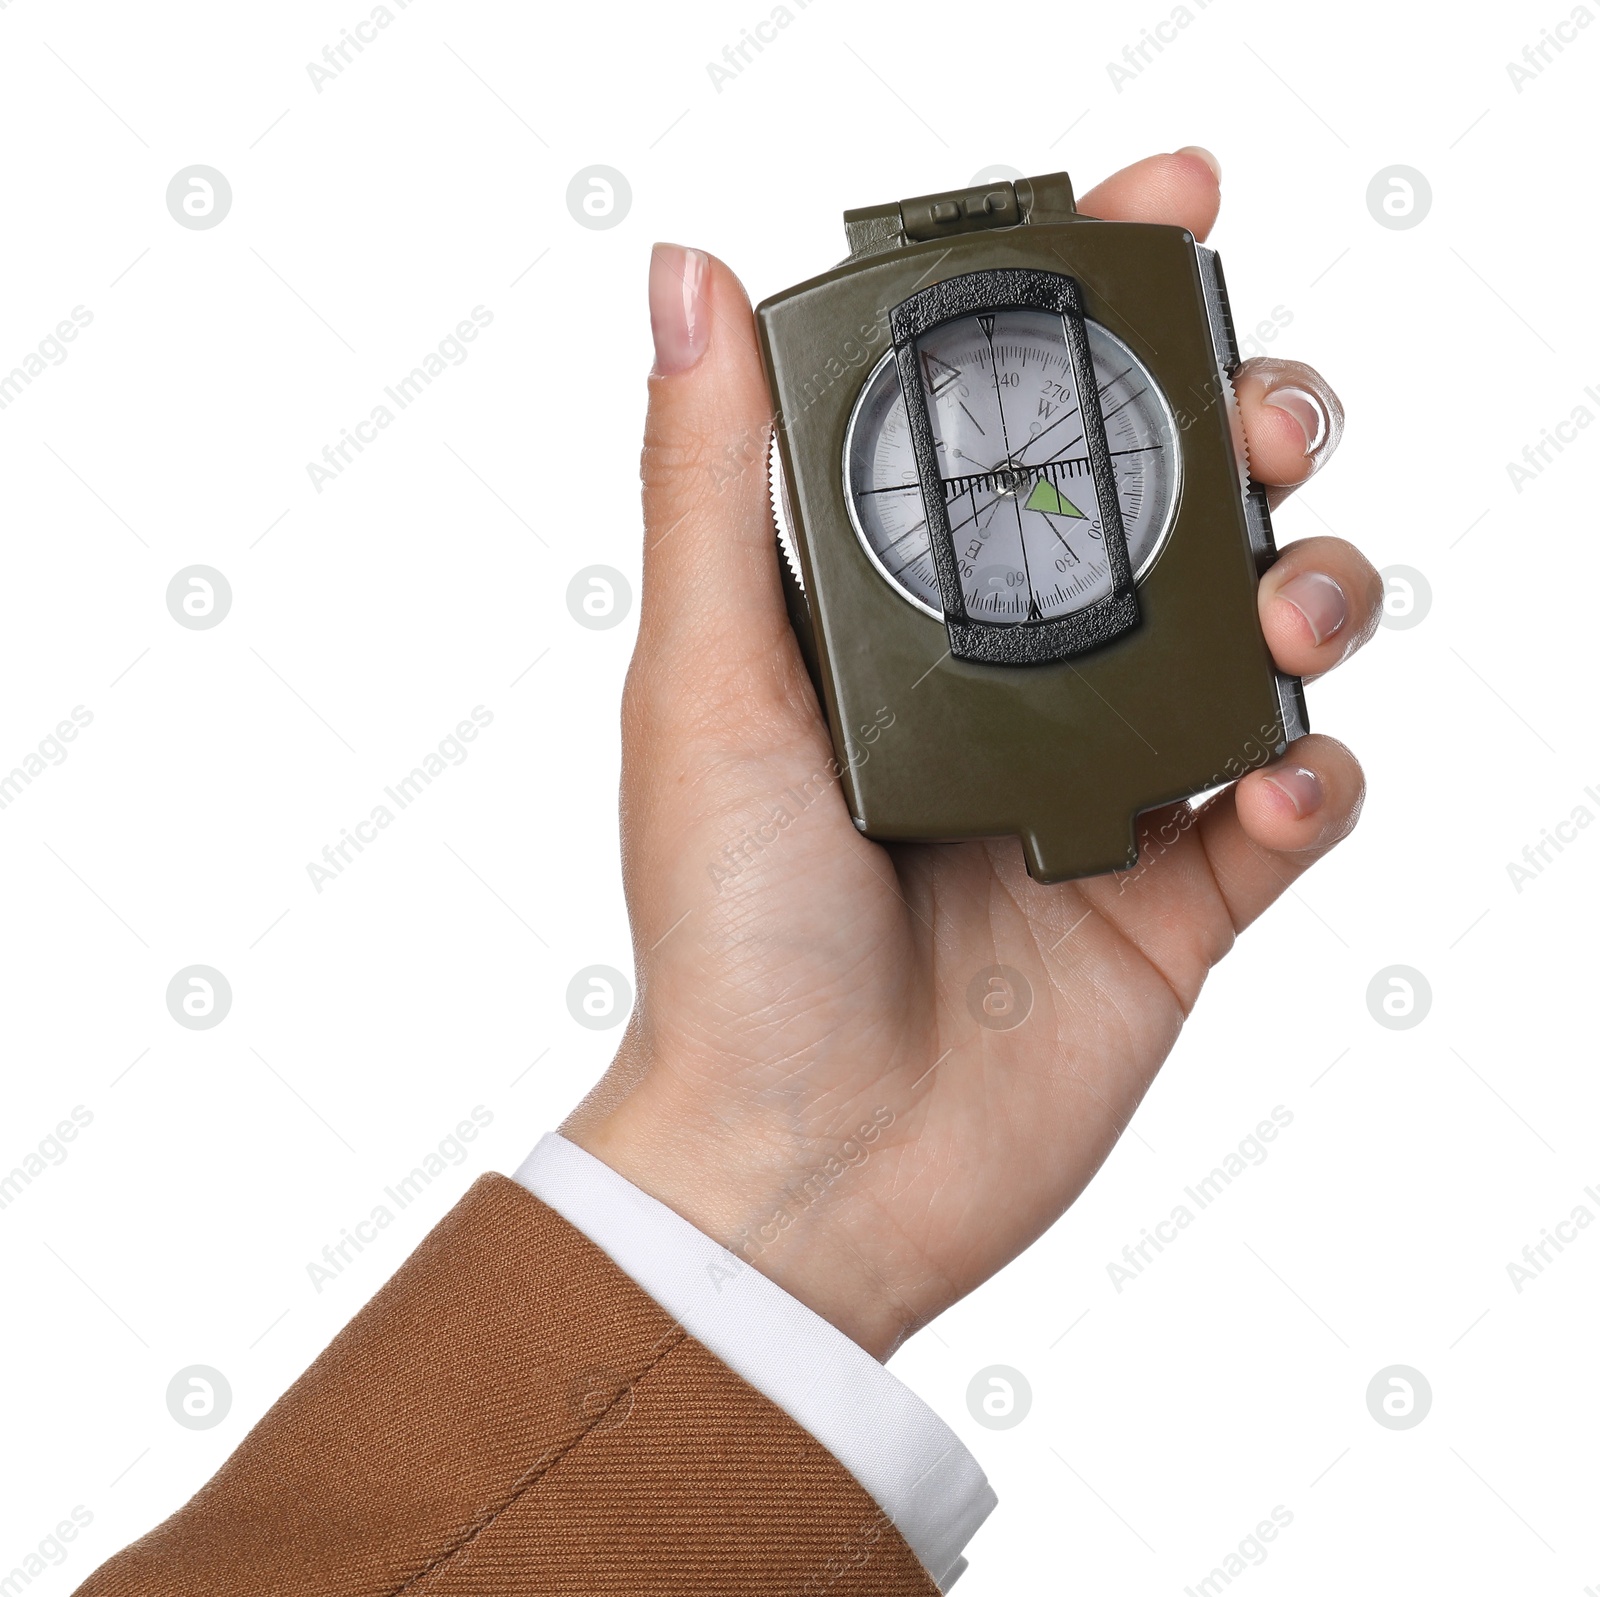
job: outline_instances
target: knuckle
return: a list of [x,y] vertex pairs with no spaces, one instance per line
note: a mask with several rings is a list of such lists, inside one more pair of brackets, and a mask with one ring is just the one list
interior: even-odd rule
[[647,516],[656,521],[672,521],[707,511],[717,503],[743,504],[759,490],[765,496],[767,431],[761,426],[719,432],[652,421],[647,427],[640,462],[640,475]]
[[640,458],[640,477],[647,501],[694,502],[703,496],[710,482],[711,445],[704,433],[652,425],[647,430]]

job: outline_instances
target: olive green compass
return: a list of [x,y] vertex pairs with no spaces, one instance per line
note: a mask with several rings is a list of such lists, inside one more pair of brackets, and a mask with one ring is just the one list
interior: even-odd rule
[[1259,625],[1256,582],[1276,554],[1264,489],[1252,486],[1231,376],[1239,361],[1220,261],[1183,228],[1082,218],[1064,173],[845,212],[850,257],[832,270],[762,302],[755,314],[776,412],[771,479],[790,615],[830,725],[844,796],[858,828],[879,841],[947,841],[1017,835],[1033,877],[1048,882],[1128,867],[1135,862],[1138,812],[1230,782],[1307,731],[1301,682],[1276,672]]

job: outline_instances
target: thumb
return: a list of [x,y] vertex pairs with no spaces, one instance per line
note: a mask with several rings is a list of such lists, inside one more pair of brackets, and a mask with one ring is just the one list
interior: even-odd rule
[[652,254],[649,295],[655,350],[641,467],[645,530],[639,649],[650,675],[682,681],[682,673],[693,672],[699,699],[720,681],[759,691],[761,675],[786,672],[792,647],[781,591],[767,483],[767,462],[772,413],[748,299],[733,272],[705,251],[658,243]]

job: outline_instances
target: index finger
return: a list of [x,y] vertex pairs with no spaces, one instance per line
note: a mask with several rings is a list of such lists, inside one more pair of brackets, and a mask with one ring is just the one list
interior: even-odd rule
[[1078,198],[1078,209],[1085,215],[1110,220],[1156,223],[1185,227],[1203,242],[1214,223],[1220,206],[1220,168],[1214,156],[1194,145],[1173,153],[1148,157],[1115,173]]

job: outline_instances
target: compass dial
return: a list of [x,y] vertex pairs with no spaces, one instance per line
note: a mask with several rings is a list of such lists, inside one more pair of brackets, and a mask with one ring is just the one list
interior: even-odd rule
[[[1011,625],[1065,615],[1107,597],[1113,585],[1072,363],[1058,314],[1013,308],[937,326],[917,341],[916,352],[965,602],[972,619]],[[844,468],[847,500],[856,532],[879,571],[914,605],[939,618],[942,604],[904,398],[892,351],[874,368],[857,400],[846,435]],[[1179,468],[1174,417],[1149,372],[1124,343],[1096,322],[1085,323],[1131,568],[1141,578],[1159,554],[1177,508]]]

